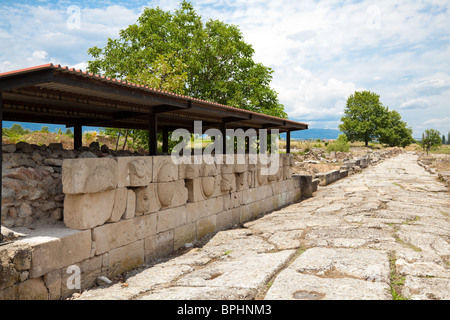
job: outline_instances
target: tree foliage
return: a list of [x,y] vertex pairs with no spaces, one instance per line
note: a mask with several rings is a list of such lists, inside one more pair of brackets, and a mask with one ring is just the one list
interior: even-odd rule
[[380,102],[378,94],[368,91],[364,91],[360,92],[356,92],[347,99],[344,115],[341,119],[342,124],[338,128],[347,136],[350,141],[364,141],[366,146],[368,146],[368,142],[378,137],[379,130],[383,125],[383,121],[386,117],[387,109]]
[[203,21],[188,1],[182,1],[179,9],[172,13],[158,8],[145,8],[136,23],[121,31],[118,39],[108,39],[107,44],[104,48],[93,47],[87,50],[94,60],[88,62],[88,71],[95,73],[102,73],[108,77],[125,79],[158,88],[188,95],[197,98],[283,118],[287,118],[283,105],[279,103],[277,94],[270,86],[273,70],[253,61],[254,50],[251,45],[245,42],[239,27],[216,20]]
[[347,136],[350,141],[364,141],[366,146],[368,146],[369,141],[377,139],[381,143],[386,144],[392,147],[397,146],[405,147],[414,142],[412,135],[412,129],[408,127],[406,122],[402,121],[399,113],[384,106],[380,101],[380,95],[369,91],[361,91],[353,94],[348,98],[339,129]]
[[426,149],[427,153],[431,150],[435,148],[440,146],[442,143],[440,132],[434,129],[427,129],[424,134],[424,138],[422,141],[422,147]]

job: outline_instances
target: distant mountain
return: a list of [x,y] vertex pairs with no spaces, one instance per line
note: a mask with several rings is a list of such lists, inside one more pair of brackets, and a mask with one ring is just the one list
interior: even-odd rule
[[[324,139],[329,140],[335,140],[337,139],[339,134],[343,134],[339,130],[331,129],[309,129],[307,130],[297,131],[291,132],[291,139],[294,140]],[[281,136],[283,140],[284,139],[286,138],[286,134],[282,134]]]

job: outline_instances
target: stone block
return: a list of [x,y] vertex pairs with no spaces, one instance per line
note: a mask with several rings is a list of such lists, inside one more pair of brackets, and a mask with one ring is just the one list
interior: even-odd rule
[[127,204],[128,192],[127,188],[121,187],[123,188],[119,188],[115,189],[115,193],[114,204],[112,211],[111,217],[106,221],[108,222],[115,222],[120,221],[126,210]]
[[89,158],[87,159],[67,159],[63,161],[62,170],[62,175],[63,193],[68,194],[96,193],[116,188],[118,183],[118,177],[117,162],[112,158]]
[[186,180],[185,186],[187,187],[188,197],[187,202],[196,202],[205,200],[211,197],[216,193],[218,185],[218,181],[219,179],[216,175],[211,177],[201,177],[194,179],[190,180]]
[[66,194],[64,201],[64,222],[66,226],[72,229],[81,230],[89,229],[104,224],[111,217],[114,206],[114,201],[116,193],[116,190],[110,190],[98,193],[78,194]]
[[174,246],[174,229],[172,229],[167,231],[159,233],[156,235],[146,238],[144,243],[145,261],[148,262],[153,259],[165,256],[173,252]]
[[30,279],[1,291],[0,292],[0,300],[49,300],[49,295],[48,290],[42,278],[33,278],[35,279]]
[[239,224],[240,220],[240,209],[241,208],[237,207],[225,211],[219,212],[216,216],[216,231],[226,230],[231,228],[235,225]]
[[90,231],[76,232],[70,230],[66,234],[54,237],[42,236],[35,237],[25,240],[32,248],[30,272],[30,278],[36,278],[67,265],[73,264],[89,258],[91,250],[91,238]]
[[135,189],[136,200],[136,204],[135,211],[136,216],[155,212],[160,210],[161,206],[158,199],[156,188],[156,184],[154,182],[148,186]]
[[147,186],[152,182],[153,176],[153,157],[117,157],[118,169],[118,187],[129,187],[127,186],[136,187]]
[[113,277],[119,274],[137,267],[144,263],[144,240],[142,240],[111,250],[108,254],[108,277]]
[[[107,262],[108,259],[105,260],[105,269],[103,273],[102,270],[103,256],[97,256],[82,261],[76,264],[74,264],[80,268],[80,284],[81,290],[88,289],[92,287],[96,282],[96,278],[102,274],[106,274]],[[61,298],[64,299],[69,297],[75,292],[79,292],[80,290],[75,288],[68,287],[69,283],[72,287],[73,283],[74,270],[68,267],[72,266],[68,266],[61,269]]]
[[174,231],[174,250],[176,250],[182,247],[187,243],[191,243],[195,240],[197,239],[197,223],[190,223],[175,228]]
[[178,170],[178,166],[172,160],[170,156],[157,156],[153,158],[153,182],[170,182],[178,180],[179,176]]
[[48,273],[43,277],[44,283],[48,290],[48,299],[51,300],[59,300],[61,297],[61,268],[56,270]]
[[238,191],[240,192],[235,192],[226,194],[222,196],[223,202],[223,210],[226,211],[235,208],[239,207],[243,202],[243,197],[244,191]]
[[340,170],[340,179],[342,179],[348,176],[348,170]]
[[95,253],[97,255],[108,252],[113,249],[129,244],[156,234],[156,221],[157,217],[156,214],[144,215],[146,216],[135,217],[134,219],[122,220],[118,222],[106,224],[102,226],[97,227],[92,230],[92,239],[94,243]]
[[91,239],[91,230],[86,230],[69,234],[67,236],[61,237],[61,248],[60,246],[61,254],[60,259],[61,266],[66,266],[78,263],[90,257],[92,240]]
[[186,206],[180,206],[182,207],[173,208],[157,212],[157,221],[156,228],[157,233],[163,232],[168,230],[173,229],[186,223]]
[[189,223],[218,213],[223,211],[224,206],[224,202],[222,197],[218,197],[198,202],[186,204],[186,222]]
[[135,217],[136,203],[136,195],[134,191],[130,189],[127,189],[127,202],[125,213],[123,217],[123,219],[131,219]]
[[200,168],[201,164],[196,164],[192,162],[193,163],[189,164],[182,163],[178,165],[179,171],[179,179],[190,179],[190,180],[198,178],[200,175]]
[[[185,184],[185,180],[178,180],[173,182],[165,182],[155,183],[157,197],[159,205],[161,209],[181,206],[187,202],[189,194]],[[209,189],[205,189],[204,192],[209,192]],[[209,188],[209,184],[205,185]],[[201,178],[204,179],[210,179],[208,178]]]
[[325,173],[320,173],[316,175],[316,179],[317,178],[320,180],[319,185],[324,186],[326,186],[340,179],[340,170],[335,170]]
[[212,215],[207,217],[197,220],[196,225],[197,223],[197,238],[200,239],[207,235],[208,234],[215,232],[216,228],[216,215]]

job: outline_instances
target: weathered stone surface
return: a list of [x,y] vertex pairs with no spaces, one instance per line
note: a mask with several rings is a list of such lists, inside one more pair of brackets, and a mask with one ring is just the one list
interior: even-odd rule
[[127,208],[128,192],[127,188],[119,188],[115,190],[114,205],[112,211],[111,217],[106,221],[108,222],[116,222],[120,220],[124,214]]
[[153,182],[170,182],[178,180],[178,167],[172,160],[170,156],[161,156],[157,157],[153,157]]
[[78,194],[66,194],[64,201],[64,222],[70,229],[83,230],[90,229],[103,224],[111,218],[112,213],[114,206],[114,201],[116,193],[116,190],[108,190],[108,191],[96,193]]
[[62,172],[63,190],[65,194],[96,193],[116,188],[118,179],[117,161],[111,158],[103,158],[99,159],[67,159],[63,161]]
[[135,187],[146,186],[152,182],[153,176],[153,157],[117,157],[118,167],[118,187],[130,186]]
[[345,277],[341,278],[330,278],[307,274],[300,273],[291,268],[287,268],[279,274],[270,288],[265,297],[266,300],[390,300],[389,285],[383,282],[374,282]]
[[130,244],[137,241],[151,236],[156,234],[156,214],[144,215],[133,219],[122,220],[118,222],[110,223],[97,227],[92,230],[92,239],[94,243],[95,251],[96,255],[102,254],[119,247]]

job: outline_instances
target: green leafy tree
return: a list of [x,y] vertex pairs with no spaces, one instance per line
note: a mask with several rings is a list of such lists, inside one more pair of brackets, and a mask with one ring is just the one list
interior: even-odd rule
[[427,153],[428,154],[430,150],[434,149],[440,146],[442,143],[440,132],[434,129],[427,129],[424,134],[424,138],[422,142],[422,146],[426,149]]
[[370,141],[379,137],[379,129],[384,125],[383,121],[387,120],[388,114],[388,109],[381,104],[378,94],[368,91],[364,91],[360,92],[356,92],[347,99],[346,106],[339,128],[347,137],[351,141],[364,141],[367,147],[369,142]]
[[383,124],[378,128],[378,132],[379,142],[388,145],[392,147],[397,146],[405,147],[409,145],[414,142],[412,135],[412,129],[407,127],[407,123],[401,120],[401,116],[397,111],[393,110],[389,111],[383,118]]
[[446,140],[445,135],[442,135],[442,145],[445,145],[446,144]]
[[118,39],[108,39],[105,48],[92,47],[87,51],[94,59],[88,62],[88,71],[95,73],[101,73],[112,78],[126,79],[158,88],[163,88],[169,83],[168,88],[176,93],[182,93],[194,97],[278,117],[287,118],[283,105],[279,103],[277,94],[270,86],[273,70],[253,60],[254,48],[244,41],[242,33],[236,25],[229,25],[217,20],[209,20],[204,23],[190,2],[182,1],[180,7],[172,13],[158,8],[145,8],[136,23],[121,31]]

